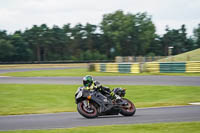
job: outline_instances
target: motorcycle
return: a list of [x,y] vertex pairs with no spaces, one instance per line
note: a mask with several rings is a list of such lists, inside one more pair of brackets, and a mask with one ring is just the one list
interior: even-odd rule
[[95,118],[99,116],[106,115],[118,115],[120,114],[124,116],[132,116],[135,114],[136,110],[135,105],[129,100],[125,98],[124,99],[125,93],[125,89],[119,88],[114,88],[112,91],[115,95],[120,97],[120,99],[115,97],[114,99],[111,95],[104,95],[97,90],[88,90],[83,88],[85,87],[79,87],[75,94],[75,100],[77,105],[77,109],[79,113],[83,116],[87,118]]

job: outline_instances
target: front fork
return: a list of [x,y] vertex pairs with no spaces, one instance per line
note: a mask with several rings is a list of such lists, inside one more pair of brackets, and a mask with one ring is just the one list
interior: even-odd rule
[[84,100],[83,103],[85,107],[90,108],[90,105],[89,100]]

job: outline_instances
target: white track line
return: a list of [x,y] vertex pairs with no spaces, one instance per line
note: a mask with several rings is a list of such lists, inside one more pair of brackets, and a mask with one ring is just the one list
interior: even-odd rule
[[[176,105],[174,106],[168,106],[154,107],[150,107],[140,108],[136,108],[137,110],[140,109],[154,109],[167,108],[172,108],[179,107],[183,107],[192,106],[190,105]],[[192,104],[195,105],[200,105],[200,103],[198,104]],[[190,103],[189,102],[189,104],[190,104]]]
[[196,102],[194,103],[190,103],[188,104],[195,105],[200,105],[200,102]]

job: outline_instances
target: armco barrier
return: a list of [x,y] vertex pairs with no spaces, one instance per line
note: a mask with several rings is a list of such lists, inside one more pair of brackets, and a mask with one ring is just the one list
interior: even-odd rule
[[100,72],[111,72],[128,73],[138,73],[142,72],[157,73],[183,73],[188,72],[186,73],[193,72],[200,72],[200,62],[173,62],[167,63],[153,62],[149,62],[141,65],[141,63],[96,63],[95,66],[95,71]]
[[197,62],[171,62],[167,63],[151,62],[145,63],[144,68],[145,66],[145,72],[156,73],[177,73],[194,72],[200,72],[200,62],[196,61]]
[[119,64],[118,69],[119,72],[122,73],[130,73],[131,71],[131,64]]
[[100,71],[102,72],[106,72],[106,64],[100,64]]
[[144,68],[144,72],[157,73],[161,72],[160,71],[160,63],[156,62],[152,62],[150,63],[145,63]]
[[94,64],[94,67],[96,72],[100,72],[101,71],[100,67],[100,64]]
[[186,65],[186,72],[200,72],[200,62],[187,62]]
[[95,66],[95,71],[100,72],[112,72],[127,73],[140,73],[140,70],[139,63],[126,63],[128,64],[122,63],[96,63]]
[[118,72],[118,64],[113,63],[110,63],[106,64],[106,72]]
[[178,63],[174,62],[176,63],[160,63],[160,73],[184,73],[185,71],[185,64],[187,63],[183,62],[185,63]]
[[140,73],[140,64],[138,63],[133,63],[135,64],[131,64],[131,73]]
[[150,63],[145,63],[145,70],[146,72],[155,73],[184,73],[186,70],[186,64],[184,61],[183,63],[181,62],[179,62],[165,63],[153,62],[148,62]]

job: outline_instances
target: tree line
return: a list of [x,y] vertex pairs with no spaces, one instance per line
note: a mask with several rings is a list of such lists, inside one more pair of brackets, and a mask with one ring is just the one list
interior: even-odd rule
[[168,47],[173,46],[172,53],[174,55],[189,51],[200,47],[200,24],[195,28],[192,36],[188,36],[184,23],[179,29],[171,29],[166,26],[166,32],[163,36],[156,34],[156,28],[151,17],[146,13],[136,13],[138,14],[126,13],[120,10],[119,10],[112,13],[103,15],[103,19],[99,25],[95,25],[87,23],[86,25],[78,24],[72,27],[69,23],[61,27],[54,25],[53,27],[49,27],[45,24],[39,25],[34,25],[30,28],[23,31],[16,31],[10,35],[4,30],[0,30],[0,62],[25,61],[46,61],[69,60],[112,60],[116,56],[168,56]]

